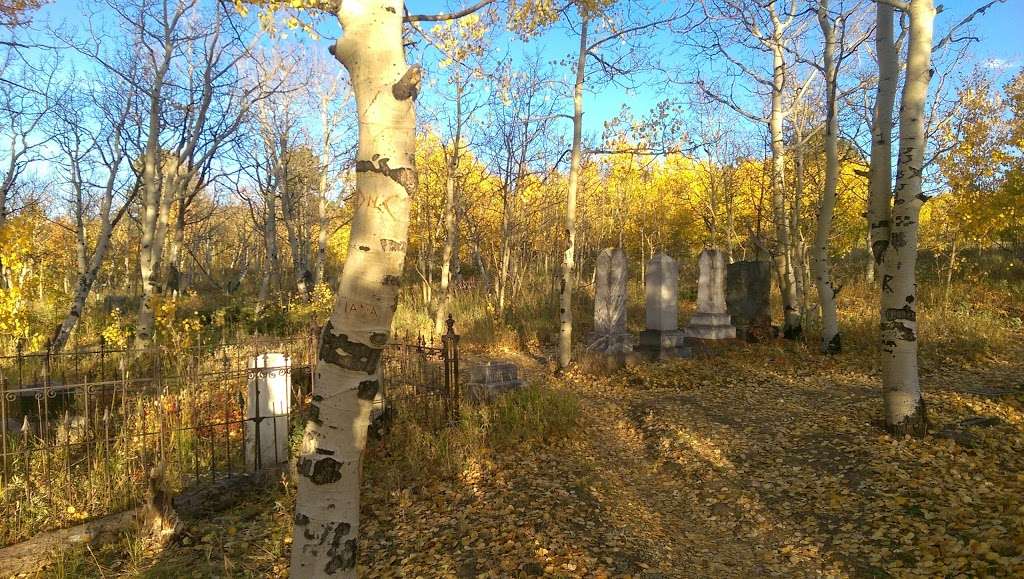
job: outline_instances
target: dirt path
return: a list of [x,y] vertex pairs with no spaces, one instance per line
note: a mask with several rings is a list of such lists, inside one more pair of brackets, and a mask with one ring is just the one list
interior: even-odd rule
[[1024,360],[929,372],[926,377],[934,430],[962,434],[959,444],[939,436],[920,441],[892,441],[882,434],[874,420],[880,413],[876,376],[846,359],[824,360],[812,354],[773,357],[769,346],[698,361],[681,361],[631,372],[600,383],[577,381],[590,422],[582,449],[601,477],[602,513],[649,562],[671,576],[687,577],[927,575],[939,572],[1008,575],[1024,572],[1024,510],[1013,496],[1024,489],[1022,449],[1024,384]]

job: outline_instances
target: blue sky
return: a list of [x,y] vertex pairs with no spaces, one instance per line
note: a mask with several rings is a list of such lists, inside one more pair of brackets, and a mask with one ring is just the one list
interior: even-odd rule
[[[973,21],[969,30],[980,40],[971,46],[972,59],[1005,80],[1019,69],[1024,61],[1024,43],[1020,38],[1020,27],[1024,20],[1024,0],[1008,0]],[[592,137],[599,136],[603,123],[618,114],[624,105],[630,106],[636,116],[641,116],[663,98],[681,96],[682,86],[632,91],[611,84],[589,90],[585,97],[585,132]],[[501,31],[494,36],[492,55],[511,54],[517,61],[524,51],[540,51],[547,60],[557,61],[574,55],[578,39],[562,25],[557,25],[526,44],[509,32]],[[64,21],[73,27],[79,22],[83,4],[78,0],[57,0],[37,14],[37,25],[48,20],[53,23]],[[982,4],[983,0],[946,0],[944,11],[938,16],[936,37],[940,36],[953,24]],[[414,13],[441,12],[467,4],[469,0],[408,0],[408,10]],[[337,34],[338,26],[328,18],[318,26],[325,36]],[[438,57],[435,50],[428,48],[412,58],[421,58],[429,65]],[[672,40],[667,33],[658,33],[653,38],[667,46]],[[328,42],[326,38],[315,43],[307,38],[301,42],[326,48]],[[563,78],[567,81],[571,74],[570,64],[561,65]],[[440,82],[446,72],[434,69],[432,73]],[[571,100],[565,98],[565,112],[571,112]],[[675,0],[660,0],[667,9]],[[293,34],[284,42],[294,42],[299,35]],[[430,95],[425,95],[424,103],[430,104]],[[89,2],[94,8],[98,3]]]
[[[1024,23],[1024,0],[1007,0],[974,19],[966,30],[979,39],[970,46],[971,60],[991,71],[1004,81],[1024,65],[1024,43],[1021,39],[1021,27]],[[585,97],[585,129],[589,134],[599,133],[604,121],[618,114],[624,104],[630,106],[638,116],[671,94],[672,89],[628,91],[616,86],[605,86],[598,92],[589,92]],[[559,26],[529,44],[541,47],[544,54],[554,61],[575,54],[579,41]],[[945,0],[943,10],[936,19],[936,38],[940,38],[953,25],[958,22],[988,0]],[[411,13],[443,12],[450,8],[465,5],[469,1],[409,0],[407,4]],[[511,47],[514,53],[522,42],[505,32],[495,42],[496,48]],[[567,112],[571,112],[571,101],[566,101]],[[666,34],[660,34],[667,44],[670,40]],[[566,74],[572,73],[566,65]]]

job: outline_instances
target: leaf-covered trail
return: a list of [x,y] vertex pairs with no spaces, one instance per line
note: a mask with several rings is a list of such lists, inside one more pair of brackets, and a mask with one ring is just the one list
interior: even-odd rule
[[831,360],[784,345],[730,348],[713,358],[640,366],[606,378],[574,375],[559,383],[581,395],[584,419],[579,434],[571,440],[513,455],[498,456],[476,467],[462,483],[446,483],[375,501],[368,518],[366,562],[369,575],[398,576],[544,574],[554,576],[660,575],[669,577],[838,576],[1021,575],[1024,569],[1024,453],[1024,356],[1013,356],[1014,363],[990,363],[977,368],[933,369],[925,378],[934,430],[942,434],[922,440],[892,441],[873,422],[880,413],[877,377],[847,356]]
[[[530,380],[577,393],[582,410],[577,431],[565,439],[492,451],[483,459],[458,466],[455,480],[421,476],[391,487],[367,475],[363,490],[361,577],[818,577],[992,577],[1024,576],[1024,394],[1024,345],[1001,362],[925,367],[924,381],[934,435],[922,440],[891,440],[873,423],[881,413],[877,376],[862,357],[847,354],[829,360],[792,344],[780,343],[730,346],[709,358],[640,365],[603,378],[578,373],[554,381],[536,369]],[[253,503],[190,524],[185,542],[141,555],[128,545],[107,566],[103,576],[284,576],[287,572],[292,506],[291,491],[262,495]]]

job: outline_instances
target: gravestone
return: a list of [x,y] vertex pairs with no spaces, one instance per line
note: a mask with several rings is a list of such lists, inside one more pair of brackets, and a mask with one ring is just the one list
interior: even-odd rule
[[754,342],[772,337],[770,302],[771,280],[771,263],[766,261],[738,261],[727,266],[726,298],[727,310],[730,315],[739,335],[748,341]]
[[246,466],[249,471],[276,466],[288,462],[289,413],[291,402],[291,369],[289,356],[279,353],[266,353],[249,359],[248,395],[245,418],[245,446]]
[[689,352],[683,343],[684,334],[678,330],[678,266],[675,260],[660,251],[649,261],[645,274],[645,314],[646,328],[640,335],[638,350],[659,358],[685,355]]
[[699,260],[699,273],[697,299],[697,312],[693,315],[684,331],[687,337],[710,340],[736,338],[736,328],[732,325],[725,298],[725,278],[726,274],[725,255],[720,249],[706,249],[701,254]]
[[594,333],[588,349],[608,353],[628,352],[632,350],[632,338],[626,330],[626,291],[627,272],[625,252],[620,248],[607,248],[600,253],[596,262],[594,317]]
[[468,398],[473,401],[480,402],[492,400],[500,394],[522,387],[526,383],[519,378],[518,367],[513,362],[492,361],[486,363],[468,367],[469,379],[464,390]]

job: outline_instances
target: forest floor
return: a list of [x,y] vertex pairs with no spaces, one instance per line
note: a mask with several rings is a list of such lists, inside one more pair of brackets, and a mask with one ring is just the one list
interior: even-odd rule
[[[535,368],[530,380],[575,394],[581,407],[575,431],[561,440],[520,444],[465,461],[456,476],[395,486],[368,478],[364,493],[361,577],[518,577],[756,577],[760,576],[963,577],[1024,576],[1024,338],[1003,357],[975,363],[934,363],[921,369],[933,434],[923,439],[894,440],[882,432],[878,372],[866,357],[847,355],[825,358],[803,345],[781,342],[724,345],[707,357],[641,365],[603,376],[576,373],[554,380]],[[282,486],[212,518],[190,524],[184,539],[166,549],[133,542],[63,559],[44,574],[55,576],[282,576],[287,573],[292,491]],[[386,438],[370,455],[371,462],[387,444]]]

